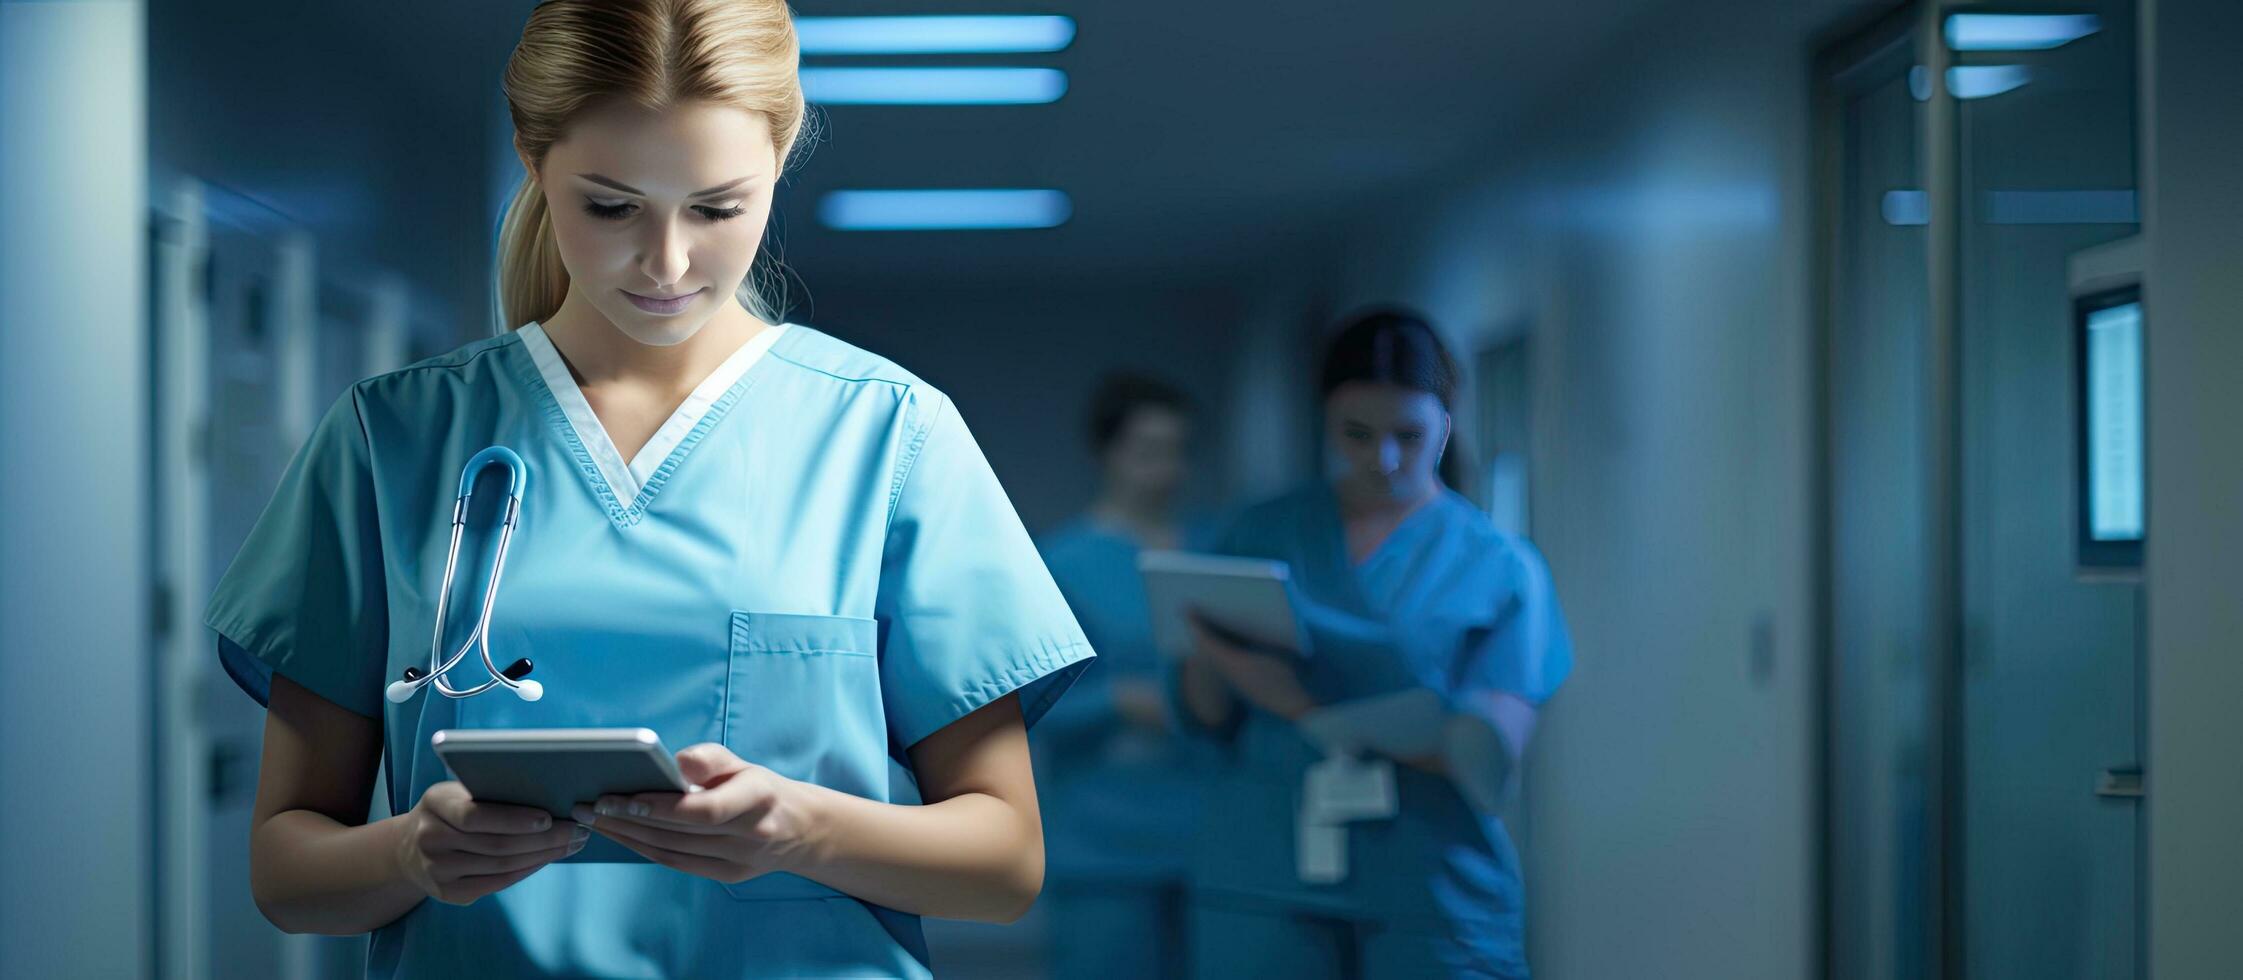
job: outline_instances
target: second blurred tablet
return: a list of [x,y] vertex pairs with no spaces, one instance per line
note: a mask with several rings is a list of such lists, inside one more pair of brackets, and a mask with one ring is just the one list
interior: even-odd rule
[[1188,615],[1195,609],[1209,623],[1251,649],[1307,652],[1290,596],[1289,567],[1282,562],[1175,551],[1146,551],[1139,556],[1139,571],[1144,576],[1156,640],[1165,655],[1180,659],[1193,651]]

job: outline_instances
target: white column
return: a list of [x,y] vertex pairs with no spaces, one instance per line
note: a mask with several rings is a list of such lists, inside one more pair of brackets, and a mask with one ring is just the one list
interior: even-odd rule
[[0,783],[8,797],[0,809],[0,972],[12,977],[145,977],[153,971],[151,710],[153,706],[149,349],[145,298],[148,248],[145,18],[140,0],[0,1],[0,230],[0,530]]
[[201,184],[182,177],[164,196],[155,219],[154,266],[157,396],[155,443],[156,475],[156,567],[166,628],[158,635],[157,696],[159,806],[156,839],[159,862],[159,975],[186,980],[207,976],[211,964],[208,859],[211,743],[201,715],[214,655],[212,638],[201,622],[203,603],[212,585],[207,580],[210,398],[209,309],[202,283],[210,252]]
[[[275,363],[278,376],[279,424],[275,426],[286,456],[292,456],[308,438],[332,393],[318,391],[318,357],[321,327],[318,304],[317,247],[307,231],[287,231],[277,244],[275,278],[270,322],[275,326]],[[280,960],[284,980],[307,980],[316,972],[316,938],[308,935],[288,935],[281,939]]]
[[278,407],[280,415],[277,431],[288,456],[304,443],[326,406],[316,391],[317,379],[318,315],[316,245],[305,231],[285,232],[276,249],[275,287],[271,297],[271,322],[276,328],[275,358],[278,375]]
[[373,284],[363,335],[362,359],[358,373],[367,376],[388,372],[404,366],[407,362],[409,346],[409,296],[404,282],[394,276],[383,275]]

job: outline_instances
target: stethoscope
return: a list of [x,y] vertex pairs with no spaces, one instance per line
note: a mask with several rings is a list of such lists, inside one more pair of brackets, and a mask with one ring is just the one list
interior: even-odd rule
[[[403,703],[422,687],[430,685],[446,697],[463,700],[499,686],[507,687],[523,700],[533,702],[542,698],[543,688],[539,681],[523,679],[534,667],[528,658],[518,659],[502,671],[497,668],[488,649],[488,629],[511,538],[517,525],[527,474],[526,465],[519,455],[504,446],[491,446],[472,457],[461,474],[451,527],[451,536],[438,599],[428,670],[408,666],[401,679],[387,686],[386,697],[392,703]],[[474,484],[479,474],[488,466],[503,466],[509,470],[508,498],[479,618],[473,631],[448,658],[441,655],[449,596],[454,582],[455,569]],[[465,690],[453,688],[444,676],[464,658],[470,647],[477,649],[491,680]]]

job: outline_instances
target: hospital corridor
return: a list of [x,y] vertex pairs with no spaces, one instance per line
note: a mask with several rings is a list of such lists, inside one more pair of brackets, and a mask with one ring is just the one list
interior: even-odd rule
[[2243,8],[2233,0],[1649,0],[1188,3],[1177,0],[0,0],[0,884],[0,980],[469,977],[1758,980],[2233,980],[2243,969]]

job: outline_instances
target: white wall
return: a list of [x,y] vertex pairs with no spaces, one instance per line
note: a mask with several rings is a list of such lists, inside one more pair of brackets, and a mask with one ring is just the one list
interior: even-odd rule
[[137,0],[84,0],[58,3],[0,2],[0,296],[8,297],[0,331],[0,459],[11,461],[0,487],[0,821],[0,973],[11,977],[144,976],[152,966],[150,671],[149,387],[145,306],[146,240],[143,8]]
[[[1538,977],[1799,977],[1817,973],[1812,620],[1808,37],[1845,19],[1854,5],[1751,3],[1688,7],[1642,25],[1550,99],[1549,115],[1496,146],[1445,191],[1384,205],[1340,237],[1338,306],[1395,299],[1422,307],[1454,338],[1460,358],[1524,324],[1535,332],[1534,527],[1575,630],[1578,671],[1545,712],[1528,783],[1529,946]],[[1761,619],[1773,626],[1772,670],[1754,669],[1752,631]]]
[[2146,278],[2149,502],[2146,552],[2148,664],[2149,961],[2158,978],[2232,976],[2243,955],[2243,843],[2243,647],[2243,196],[2236,182],[2243,146],[2243,8],[2232,0],[2144,0],[2144,230],[2149,252]]

